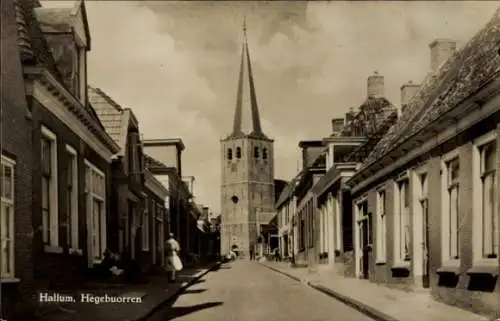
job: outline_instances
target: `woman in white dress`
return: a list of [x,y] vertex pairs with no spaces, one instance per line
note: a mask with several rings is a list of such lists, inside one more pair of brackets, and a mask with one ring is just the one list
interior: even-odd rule
[[179,243],[175,239],[173,233],[170,233],[169,238],[166,242],[165,251],[166,249],[166,259],[165,261],[167,265],[167,269],[170,273],[170,282],[175,282],[176,276],[176,272],[182,270],[183,266],[178,255],[179,250],[180,252],[180,247]]

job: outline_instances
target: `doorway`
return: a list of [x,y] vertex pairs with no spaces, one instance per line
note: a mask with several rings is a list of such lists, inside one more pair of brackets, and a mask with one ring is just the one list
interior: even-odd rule
[[423,257],[422,284],[424,288],[429,288],[430,284],[429,283],[429,240],[428,217],[428,202],[427,198],[420,200],[422,211],[422,255]]
[[360,235],[362,236],[361,245],[362,252],[361,261],[361,275],[363,279],[368,279],[369,277],[369,254],[370,250],[369,243],[370,233],[369,228],[368,219],[365,219],[360,222],[361,231]]
[[420,225],[421,230],[415,232],[420,234],[421,242],[421,255],[422,259],[421,263],[421,280],[423,288],[429,288],[430,284],[429,277],[429,272],[430,268],[429,263],[429,217],[428,194],[428,178],[427,174],[423,173],[419,175],[420,191],[420,195],[422,196],[418,199],[420,216],[421,223],[416,225]]

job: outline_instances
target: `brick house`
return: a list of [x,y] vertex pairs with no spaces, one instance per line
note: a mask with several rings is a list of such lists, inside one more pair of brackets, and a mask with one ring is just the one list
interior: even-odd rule
[[107,246],[108,239],[107,230],[109,207],[107,196],[110,192],[110,163],[113,155],[119,151],[118,146],[105,131],[87,99],[86,54],[91,48],[84,2],[76,1],[74,7],[62,9],[33,8],[33,1],[20,1],[18,9],[18,32],[27,102],[32,124],[32,196],[33,260],[35,267],[35,282],[44,288],[60,288],[79,281],[78,276],[85,276],[87,268],[99,263]]
[[296,211],[296,199],[294,196],[295,187],[300,179],[300,172],[287,184],[279,195],[276,204],[276,212],[278,225],[277,227],[280,240],[280,255],[285,258],[294,256],[298,252],[295,240],[294,241],[293,221]]
[[[431,45],[431,72],[418,91],[407,104],[400,119],[379,142],[354,176],[347,182],[353,195],[355,272],[356,277],[364,276],[373,281],[411,289],[430,288],[433,297],[453,305],[469,309],[475,312],[500,316],[500,282],[498,278],[500,266],[499,222],[500,208],[499,176],[500,156],[500,61],[498,55],[498,40],[500,36],[500,10],[493,19],[460,50],[455,52],[455,42],[447,40],[434,41]],[[367,238],[373,241],[373,255],[363,261],[363,247]],[[373,228],[366,230],[361,222],[373,216]]]
[[328,137],[323,139],[326,149],[327,161],[327,172],[312,188],[318,207],[317,221],[318,221],[317,245],[319,249],[319,262],[322,267],[334,268],[337,273],[347,276],[353,276],[353,257],[351,195],[345,183],[356,171],[358,162],[362,161],[374,146],[397,119],[397,108],[385,98],[385,90],[384,77],[376,72],[368,77],[366,90],[367,96],[359,108],[358,113],[351,109],[344,118],[337,118],[332,120],[332,134]]
[[112,193],[110,197],[112,206],[111,213],[114,219],[110,225],[110,232],[113,237],[109,247],[139,263],[144,271],[148,271],[152,264],[156,263],[158,244],[156,238],[161,234],[155,233],[157,229],[156,223],[163,226],[164,218],[164,205],[165,189],[150,173],[146,173],[144,160],[142,143],[140,139],[139,123],[131,109],[122,107],[115,101],[100,89],[89,87],[89,99],[106,131],[120,147],[120,152],[116,154],[112,164]]
[[311,141],[300,141],[299,146],[302,150],[302,174],[296,186],[293,194],[296,198],[296,216],[298,231],[297,237],[298,245],[298,251],[295,260],[298,265],[314,265],[318,252],[316,245],[316,235],[318,226],[316,220],[316,200],[310,188],[325,174],[326,159],[322,140],[313,140]]
[[141,248],[143,253],[151,253],[146,261],[151,263],[151,272],[158,271],[163,272],[163,266],[165,266],[164,253],[164,245],[170,230],[169,221],[169,214],[166,208],[165,208],[169,193],[166,187],[158,180],[154,176],[147,168],[145,171],[145,180],[146,208],[143,214],[141,228]]
[[18,30],[19,26],[16,17],[16,10],[20,10],[19,3],[11,0],[2,2],[0,6],[1,10],[1,52],[0,56],[2,80],[0,84],[1,88],[0,149],[1,153],[0,174],[0,195],[1,199],[0,220],[0,246],[1,250],[0,257],[0,318],[9,318],[8,313],[11,309],[11,303],[20,302],[18,294],[26,292],[33,293],[35,289],[34,282],[32,252],[32,235],[33,231],[31,222],[32,208],[32,195],[31,191],[32,179],[32,126],[30,114],[27,106],[20,52]]
[[[190,202],[192,198],[188,187],[183,180],[177,167],[180,162],[180,153],[184,146],[176,140],[172,145],[172,140],[156,140],[152,141],[144,140],[145,152],[145,163],[146,167],[162,184],[168,191],[168,197],[165,205],[168,213],[169,220],[169,229],[166,235],[172,232],[181,246],[180,258],[186,263],[189,259],[188,253],[192,252],[194,243],[192,239],[192,231],[197,229],[197,217],[194,217]],[[155,147],[161,150],[156,153],[159,157],[168,155],[173,157],[167,157],[163,158],[165,162],[173,159],[172,167],[168,167],[162,162],[149,155],[150,152],[155,152]],[[166,149],[174,147],[175,151],[162,151],[161,149]]]

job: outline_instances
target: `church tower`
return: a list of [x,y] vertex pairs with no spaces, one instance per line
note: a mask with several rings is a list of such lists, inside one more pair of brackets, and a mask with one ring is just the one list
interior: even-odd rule
[[[243,28],[243,41],[237,90],[233,127],[231,134],[221,141],[221,171],[222,175],[221,184],[221,253],[226,255],[234,246],[248,258],[250,248],[256,244],[261,224],[270,223],[264,218],[274,211],[275,198],[274,191],[274,157],[273,140],[267,137],[262,130],[258,106],[255,86],[246,33],[246,25],[244,21]],[[248,129],[243,127],[244,123],[251,120]]]

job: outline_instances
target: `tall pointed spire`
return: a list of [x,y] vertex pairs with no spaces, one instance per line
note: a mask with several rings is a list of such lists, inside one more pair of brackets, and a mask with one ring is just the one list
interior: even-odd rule
[[252,130],[250,134],[251,136],[256,137],[267,138],[262,131],[255,87],[251,63],[250,54],[248,46],[246,20],[246,15],[243,21],[243,38],[242,51],[240,63],[240,68],[238,82],[236,102],[233,126],[233,131],[231,136],[239,136],[243,135],[242,126],[243,101],[245,74],[245,66],[247,68],[250,102],[250,107],[252,122]]

